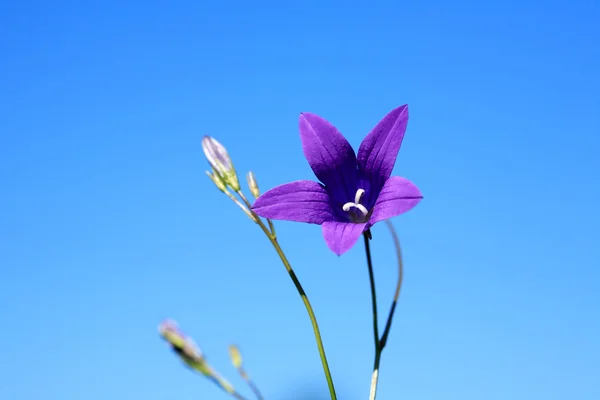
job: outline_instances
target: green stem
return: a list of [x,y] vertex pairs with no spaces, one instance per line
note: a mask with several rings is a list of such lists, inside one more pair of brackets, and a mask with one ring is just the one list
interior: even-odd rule
[[248,380],[247,383],[252,391],[254,393],[258,400],[264,400],[264,398],[262,395],[262,394],[258,388],[254,383],[252,380]]
[[275,229],[273,222],[269,219],[267,219],[267,220],[271,234],[274,236],[276,236]]
[[258,215],[251,210],[251,205],[241,191],[237,193],[248,207],[250,211],[255,217],[256,221],[270,241],[279,256],[303,301],[305,307],[309,315],[321,360],[326,379],[329,387],[330,395],[332,400],[337,400],[334,384],[328,364],[322,339],[314,311],[302,286],[277,240],[275,233],[271,233],[262,221]]
[[236,399],[239,400],[249,400],[240,394],[236,392],[234,392],[230,394]]
[[240,366],[240,367],[237,368],[239,374],[242,378],[247,384],[250,388],[258,400],[264,400],[264,398],[262,394],[255,383],[250,378],[249,374],[246,372],[244,368]]
[[[249,209],[249,205],[248,208],[243,204],[230,192],[226,190],[224,193],[248,216],[251,220],[255,221],[255,218],[253,214]],[[248,204],[247,202],[246,200],[246,204]]]
[[243,396],[235,390],[231,384],[222,377],[215,371],[211,369],[210,371],[211,375],[207,376],[214,381],[220,388],[233,397],[238,400],[249,400]]
[[366,232],[363,234],[364,240],[367,259],[370,283],[370,287],[372,300],[373,322],[375,345],[376,352],[379,346],[378,320],[376,293],[374,274],[373,269],[370,249],[369,240],[369,236]]
[[363,235],[368,266],[370,285],[372,302],[373,318],[373,324],[375,348],[375,357],[369,399],[374,400],[376,396],[377,385],[378,381],[378,374],[382,348],[380,344],[378,328],[378,321],[377,304],[375,282],[372,261],[369,240],[370,242],[370,234],[366,231]]
[[388,316],[385,328],[381,339],[379,339],[378,330],[378,322],[375,285],[369,241],[371,236],[369,231],[364,233],[365,247],[368,265],[373,307],[374,331],[375,337],[375,355],[369,400],[375,400],[376,396],[378,381],[381,356],[387,342],[400,292],[403,280],[403,263],[401,249],[399,240],[395,230],[391,222],[386,220],[387,227],[390,231],[393,238],[397,256],[399,273],[396,287],[393,299]]
[[373,371],[372,375],[370,391],[369,400],[375,400],[376,396],[378,382],[379,372],[379,367],[381,355],[381,349],[380,349],[376,351]]
[[399,297],[403,280],[403,261],[401,248],[399,239],[397,234],[392,224],[389,220],[385,220],[386,224],[392,236],[394,242],[394,246],[396,250],[396,254],[398,263],[398,278],[392,305],[391,305],[386,324],[383,335],[381,339],[380,343],[381,351],[385,347],[391,327],[394,314]]

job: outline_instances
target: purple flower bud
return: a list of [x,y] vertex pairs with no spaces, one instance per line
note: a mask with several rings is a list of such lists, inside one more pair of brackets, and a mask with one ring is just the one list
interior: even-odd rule
[[170,344],[173,350],[185,360],[190,361],[197,361],[203,359],[203,354],[191,338],[188,337],[183,334],[176,323],[171,320],[164,320],[159,326],[159,332],[164,339]]
[[202,140],[202,147],[205,155],[209,163],[217,175],[221,177],[223,181],[235,191],[240,189],[239,183],[234,166],[228,153],[224,146],[215,139],[209,136],[204,136]]

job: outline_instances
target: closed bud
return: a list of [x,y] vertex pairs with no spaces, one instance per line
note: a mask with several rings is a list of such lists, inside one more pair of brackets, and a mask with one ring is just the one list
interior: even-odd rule
[[260,191],[254,174],[251,170],[247,175],[247,181],[250,191],[255,198],[258,198],[260,195]]
[[222,178],[223,182],[235,191],[239,191],[240,187],[236,172],[231,159],[225,147],[215,139],[209,136],[204,136],[202,140],[202,147],[205,155],[209,163],[212,167],[215,173]]
[[193,340],[185,336],[179,329],[176,323],[170,320],[167,320],[159,325],[159,331],[161,335],[171,346],[174,352],[178,354],[186,363],[198,362],[203,360],[203,355]]
[[235,390],[233,386],[208,364],[204,356],[200,351],[191,338],[185,336],[174,321],[167,320],[159,325],[159,331],[162,337],[169,343],[176,354],[191,368],[207,377],[214,382],[225,391],[230,394],[234,394]]
[[229,353],[232,363],[236,369],[242,368],[241,367],[243,362],[241,353],[238,347],[234,345],[230,345],[229,348]]
[[217,174],[213,171],[213,172],[206,171],[207,176],[211,179],[212,182],[216,185],[218,189],[224,193],[227,191],[226,185],[222,178]]

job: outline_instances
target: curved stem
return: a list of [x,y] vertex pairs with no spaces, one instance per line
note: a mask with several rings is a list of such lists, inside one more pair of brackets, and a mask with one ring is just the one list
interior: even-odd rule
[[271,233],[262,221],[259,216],[252,211],[251,205],[241,191],[237,193],[248,207],[250,211],[255,217],[256,221],[270,241],[279,256],[303,301],[305,307],[310,318],[320,357],[332,400],[337,400],[334,384],[328,364],[322,339],[314,311],[302,286],[277,240],[275,233]]
[[373,269],[369,244],[370,232],[368,231],[364,233],[365,245],[371,285],[371,290],[373,305],[374,333],[375,333],[375,355],[373,371],[371,383],[369,400],[375,400],[377,390],[380,362],[382,353],[387,341],[391,328],[392,322],[400,292],[403,280],[403,263],[400,244],[397,234],[391,222],[386,219],[386,223],[392,235],[397,256],[399,273],[396,287],[394,295],[383,334],[380,340],[378,334],[377,313],[376,296]]
[[394,296],[393,300],[388,316],[385,328],[380,342],[381,350],[385,347],[391,327],[392,322],[395,310],[400,293],[403,280],[403,261],[400,243],[398,236],[392,224],[389,220],[385,220],[386,224],[392,236],[394,242],[394,246],[396,250],[397,259],[398,263],[398,278]]

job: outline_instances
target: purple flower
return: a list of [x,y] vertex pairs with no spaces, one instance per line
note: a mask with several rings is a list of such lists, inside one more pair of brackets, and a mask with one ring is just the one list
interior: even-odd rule
[[404,213],[416,206],[422,198],[419,189],[407,179],[391,175],[405,132],[408,120],[408,106],[404,105],[393,110],[382,119],[363,140],[356,156],[354,150],[338,130],[326,120],[314,114],[302,113],[299,120],[299,127],[304,155],[316,176],[322,183],[304,180],[283,184],[268,191],[258,198],[252,208],[259,216],[275,220],[285,220],[322,225],[322,231],[328,247],[339,256],[349,250],[363,233],[376,223]]

